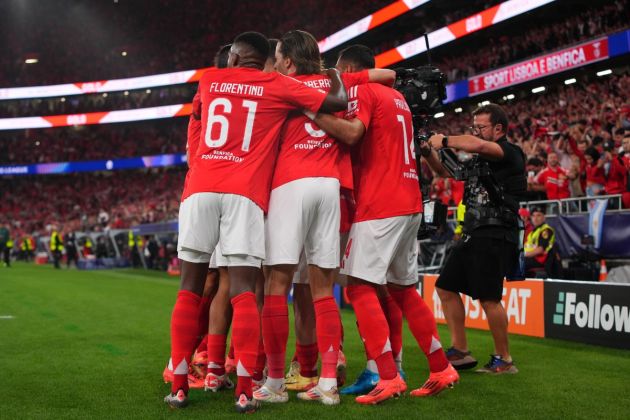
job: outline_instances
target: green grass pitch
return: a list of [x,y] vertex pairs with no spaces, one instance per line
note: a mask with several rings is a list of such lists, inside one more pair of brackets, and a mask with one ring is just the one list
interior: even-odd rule
[[[191,404],[186,410],[172,411],[161,401],[170,388],[162,382],[161,373],[169,354],[169,320],[179,281],[163,274],[136,270],[99,271],[55,270],[49,266],[17,264],[12,268],[0,268],[0,419],[37,418],[147,418],[226,418],[235,416],[232,392],[208,394],[198,390],[191,391]],[[489,376],[464,371],[458,386],[435,397],[420,399],[407,396],[372,407],[359,406],[349,397],[342,397],[342,405],[330,407],[298,401],[293,394],[288,404],[266,405],[254,416],[258,418],[331,419],[359,418],[392,419],[435,418],[526,418],[530,419],[567,418],[630,418],[630,352],[559,341],[512,336],[512,351],[520,371],[517,375]],[[353,380],[364,366],[364,354],[354,323],[354,313],[345,309],[342,313],[346,336],[345,349],[348,361],[348,378]],[[426,361],[405,327],[404,346],[404,363],[410,389],[418,387],[428,376]],[[469,334],[470,347],[483,364],[492,350],[489,332],[471,330]],[[449,335],[442,325],[439,331],[447,345]],[[290,337],[289,354],[295,344]]]

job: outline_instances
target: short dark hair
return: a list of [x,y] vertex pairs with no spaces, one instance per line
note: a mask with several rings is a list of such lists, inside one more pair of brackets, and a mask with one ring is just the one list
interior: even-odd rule
[[497,104],[492,103],[485,105],[483,105],[474,110],[472,114],[474,116],[481,114],[489,114],[492,125],[502,124],[503,132],[507,133],[508,129],[508,118],[506,113],[502,107]]
[[269,52],[269,42],[267,38],[262,34],[258,32],[250,31],[239,34],[234,40],[232,44],[244,44],[248,45],[263,63],[267,59]]
[[277,45],[279,41],[277,38],[269,38],[269,48],[268,59],[271,59],[275,61],[275,52]]
[[355,44],[348,47],[339,52],[338,59],[339,60],[345,61],[350,63],[361,69],[370,69],[375,67],[375,58],[374,53],[372,49],[364,45],[359,44]]
[[322,69],[322,65],[320,53],[317,41],[310,33],[300,30],[293,30],[284,34],[280,40],[280,51],[282,55],[291,59],[296,68],[296,74],[316,74],[320,73]]
[[585,155],[589,155],[594,161],[596,161],[600,158],[600,154],[595,148],[591,146],[592,147],[588,147],[584,153]]
[[526,164],[528,165],[539,166],[543,166],[543,162],[538,158],[534,157],[528,159]]
[[217,52],[214,58],[214,66],[220,69],[226,68],[227,66],[229,53],[231,46],[231,44],[227,44],[223,46],[217,51]]

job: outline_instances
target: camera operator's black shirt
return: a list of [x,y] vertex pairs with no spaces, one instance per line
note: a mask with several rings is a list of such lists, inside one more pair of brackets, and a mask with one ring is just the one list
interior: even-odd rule
[[[526,192],[525,161],[525,157],[519,146],[509,142],[505,136],[496,141],[503,151],[503,159],[496,161],[489,160],[481,158],[481,160],[486,160],[496,180],[504,189],[504,205],[510,209],[518,218],[518,213],[519,204]],[[497,226],[481,226],[470,233],[471,236],[504,238],[515,243],[519,242],[517,227],[512,228]],[[517,182],[520,177],[522,182]]]

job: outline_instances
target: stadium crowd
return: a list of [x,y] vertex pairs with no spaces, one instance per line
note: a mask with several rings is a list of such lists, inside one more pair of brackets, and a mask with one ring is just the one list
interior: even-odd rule
[[[630,206],[628,175],[630,168],[630,138],[624,135],[624,130],[630,130],[630,77],[627,73],[590,83],[558,86],[540,95],[533,95],[523,100],[510,101],[504,105],[511,121],[509,137],[522,148],[527,157],[528,180],[530,199],[558,199],[603,194],[625,194],[624,206]],[[432,196],[450,205],[458,205],[463,189],[459,183],[432,176],[431,172],[424,170],[423,174],[432,184]],[[471,119],[465,112],[438,119],[433,130],[447,134],[468,132],[467,122]]]
[[63,97],[57,98],[25,99],[0,102],[0,118],[7,118],[33,116],[43,116],[65,114],[72,114],[118,110],[134,109],[148,107],[187,103],[194,94],[196,85],[188,84],[184,85],[168,86],[151,89],[115,92]]
[[[298,27],[310,32],[320,39],[391,3],[391,0],[368,0],[345,4],[343,8],[335,7],[338,3],[333,0],[290,2],[278,2],[283,12],[269,13],[270,4],[254,1],[232,2],[213,2],[212,7],[200,7],[196,1],[159,0],[150,8],[139,2],[101,2],[87,6],[68,0],[51,4],[38,4],[38,8],[29,8],[29,15],[21,14],[10,1],[0,6],[0,12],[11,18],[10,24],[0,26],[0,38],[4,39],[1,61],[0,86],[27,86],[58,83],[67,83],[140,76],[151,74],[206,67],[210,64],[215,51],[235,34],[245,30],[261,30],[268,33],[268,28],[275,28],[276,33],[269,36],[278,36],[290,29]],[[67,20],[52,22],[46,17],[59,8],[65,9]],[[38,58],[40,63],[36,65],[25,64],[24,60],[29,57]],[[119,28],[116,32],[107,31],[109,27]],[[222,13],[216,13],[216,9],[222,9]],[[27,25],[28,31],[20,30]],[[26,24],[41,21],[41,24]]]
[[175,153],[183,153],[185,148],[186,122],[182,117],[162,120],[120,125],[116,124],[55,128],[44,130],[28,130],[10,133],[0,134],[0,164],[23,164],[108,159]]
[[438,56],[438,66],[447,72],[448,78],[451,82],[463,79],[476,74],[527,58],[568,46],[600,36],[612,33],[623,28],[627,28],[630,17],[630,6],[628,0],[614,0],[603,4],[593,5],[581,13],[568,17],[563,14],[558,15],[554,21],[539,27],[532,26],[529,31],[520,31],[512,35],[505,34],[496,38],[489,37],[483,55],[476,51],[465,52],[455,55],[451,54]]
[[52,224],[63,227],[63,231],[101,231],[109,228],[120,229],[141,223],[147,223],[176,219],[185,171],[183,167],[173,168],[115,172],[104,174],[85,173],[43,177],[19,177],[11,179],[1,178],[0,183],[4,198],[0,203],[0,210],[5,222],[10,223],[12,232],[19,236],[25,233],[46,232],[47,225]]
[[[625,74],[597,80],[591,83],[556,87],[545,93],[506,103],[505,107],[511,117],[510,137],[524,149],[528,159],[530,199],[550,199],[574,197],[603,193],[612,194],[625,193],[629,190],[627,172],[630,153],[630,144],[623,140],[624,129],[630,129],[630,75]],[[0,164],[19,164],[117,158],[170,153],[184,153],[185,119],[170,119],[157,122],[26,131],[18,137],[9,135],[0,142]],[[457,205],[463,193],[462,183],[433,176],[429,168],[423,168],[423,175],[432,185],[432,196],[449,205]],[[466,112],[437,119],[433,130],[446,133],[466,132],[470,117]],[[41,189],[51,181],[50,192],[59,187],[67,177],[54,177],[50,180],[37,179]],[[75,198],[79,207],[91,208],[80,193]],[[111,180],[126,182],[124,177],[116,175]],[[555,180],[558,176],[564,179],[558,188]],[[557,175],[549,177],[549,165]],[[180,188],[179,181],[172,181],[175,189]],[[93,175],[80,175],[87,182]],[[616,163],[625,163],[626,171]],[[143,194],[137,194],[138,199],[142,200]],[[100,177],[93,176],[97,183]]]

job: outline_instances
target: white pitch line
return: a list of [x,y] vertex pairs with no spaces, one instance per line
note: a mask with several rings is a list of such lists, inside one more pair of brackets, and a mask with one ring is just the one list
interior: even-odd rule
[[0,319],[13,319],[16,318],[12,315],[0,315]]

